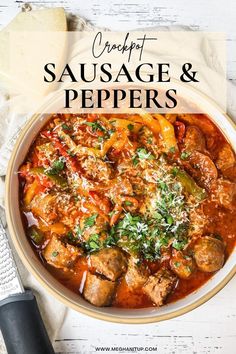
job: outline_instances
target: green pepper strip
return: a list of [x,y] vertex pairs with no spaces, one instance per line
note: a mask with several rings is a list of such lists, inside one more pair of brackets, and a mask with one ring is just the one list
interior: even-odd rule
[[45,168],[41,167],[35,167],[29,170],[33,174],[40,175],[42,174],[46,176],[53,182],[57,185],[63,188],[66,188],[68,185],[66,179],[63,178],[63,177],[56,175],[51,175],[48,173],[47,172]]
[[193,178],[187,173],[186,172],[181,170],[177,170],[175,173],[175,175],[178,180],[181,184],[185,190],[187,192],[195,197],[199,200],[201,200],[205,199],[207,195],[205,190],[197,185]]

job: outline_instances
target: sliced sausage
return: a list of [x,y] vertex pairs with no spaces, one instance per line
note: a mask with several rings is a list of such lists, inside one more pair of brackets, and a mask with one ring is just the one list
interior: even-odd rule
[[84,298],[92,304],[99,307],[104,306],[110,306],[115,292],[116,284],[117,283],[102,278],[95,274],[91,274],[89,271],[87,274],[85,283],[83,293]]
[[210,236],[204,236],[206,237],[202,237],[197,240],[194,246],[194,257],[197,265],[200,270],[204,272],[213,272],[218,270],[223,267],[225,257],[224,252],[224,246],[223,242],[218,239],[215,238]]
[[125,278],[127,284],[130,289],[134,290],[138,288],[141,288],[147,280],[148,278],[148,270],[142,265],[138,266],[135,262],[133,257],[130,257],[128,264],[128,268],[126,273]]
[[78,257],[81,253],[80,249],[69,244],[64,245],[55,235],[53,235],[43,252],[43,256],[47,262],[48,263],[53,266],[57,268],[68,268],[72,267]]
[[43,219],[45,222],[50,223],[54,222],[58,217],[56,203],[56,196],[57,195],[40,193],[35,196],[31,202],[31,209],[33,213],[34,214],[39,217]]
[[177,278],[174,273],[167,269],[160,269],[158,272],[148,278],[147,282],[144,284],[143,289],[144,293],[148,295],[153,302],[158,306],[162,306],[165,302],[167,296],[171,293],[175,286],[177,281]]
[[199,128],[195,126],[188,126],[186,130],[186,134],[184,140],[185,149],[190,152],[195,151],[204,152],[206,147],[206,142],[203,134]]
[[189,159],[192,168],[192,172],[191,170],[193,176],[197,181],[200,186],[205,188],[208,189],[211,187],[212,183],[216,181],[218,176],[217,168],[216,167],[214,163],[209,156],[206,155],[197,151],[194,151],[191,155]]
[[97,272],[103,275],[107,278],[113,281],[117,279],[126,271],[127,267],[127,262],[126,258],[124,254],[120,249],[116,248],[105,248],[98,252],[91,255],[90,258],[90,262],[92,267],[96,269],[96,273]]
[[216,164],[217,168],[221,170],[224,176],[224,171],[234,166],[235,162],[235,157],[234,153],[229,144],[225,144],[221,149],[219,152],[216,162]]

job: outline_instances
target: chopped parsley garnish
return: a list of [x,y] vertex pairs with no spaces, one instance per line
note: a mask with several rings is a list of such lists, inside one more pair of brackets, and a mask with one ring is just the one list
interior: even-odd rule
[[173,248],[175,248],[177,250],[182,250],[187,243],[187,239],[183,239],[182,241],[174,240],[174,242],[172,244]]
[[62,124],[62,129],[65,130],[70,130],[71,128],[66,124]]
[[67,151],[67,154],[72,157],[76,156],[75,155],[69,148]]
[[128,124],[127,127],[131,132],[134,128],[134,125],[132,124]]
[[143,160],[151,160],[155,159],[155,156],[150,153],[152,152],[148,152],[144,147],[141,147],[137,149],[135,154],[132,159],[134,167],[135,166],[138,164],[140,159]]
[[130,206],[134,204],[133,203],[129,201],[125,201],[124,203],[126,206]]
[[84,228],[86,228],[94,226],[96,219],[98,214],[93,214],[93,215],[85,219],[84,226]]
[[137,154],[140,159],[146,159],[151,160],[156,158],[149,152],[144,148],[138,148],[136,151]]
[[70,242],[74,244],[75,243],[77,244],[79,240],[79,238],[77,234],[75,236],[72,231],[69,231],[66,236],[66,237]]
[[47,168],[47,174],[50,175],[56,175],[60,173],[64,168],[65,165],[63,160],[61,159],[57,159],[59,160],[55,160],[52,165],[48,170]]
[[60,254],[59,253],[58,251],[54,251],[53,253],[52,251],[52,256],[55,257],[56,257]]
[[101,124],[96,121],[97,122],[86,122],[85,124],[91,127],[93,132],[95,132],[97,130],[101,130],[99,131],[105,132],[106,130]]
[[78,237],[82,237],[81,236],[83,232],[83,231],[79,225],[76,227],[76,233]]
[[89,239],[84,245],[84,247],[85,247],[87,251],[91,252],[98,251],[101,247],[101,243],[99,239],[99,234],[92,234]]
[[181,159],[184,160],[188,159],[190,157],[191,153],[192,152],[184,151],[183,151],[180,156]]

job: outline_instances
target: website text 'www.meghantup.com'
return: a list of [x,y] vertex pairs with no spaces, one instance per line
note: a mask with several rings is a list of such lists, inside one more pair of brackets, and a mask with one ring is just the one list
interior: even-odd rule
[[133,347],[111,346],[110,347],[104,346],[105,347],[99,346],[101,347],[95,347],[95,352],[109,352],[126,353],[130,353],[145,352],[143,353],[150,352],[156,352],[156,354],[158,349],[159,348],[150,346],[152,347],[132,346]]

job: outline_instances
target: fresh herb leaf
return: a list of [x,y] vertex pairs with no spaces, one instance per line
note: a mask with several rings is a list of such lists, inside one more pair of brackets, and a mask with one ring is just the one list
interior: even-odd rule
[[58,251],[54,251],[53,253],[52,251],[52,256],[55,257],[56,257],[60,254],[59,253]]
[[84,228],[86,228],[94,226],[94,225],[96,221],[97,215],[99,214],[93,214],[93,215],[85,219],[84,226]]
[[72,157],[76,156],[75,155],[69,148],[67,151],[67,154]]
[[146,159],[151,160],[156,158],[149,152],[144,148],[138,148],[136,151],[137,154],[140,159]]
[[70,130],[71,128],[66,124],[62,124],[62,129],[65,130]]
[[124,203],[126,206],[130,206],[134,204],[133,203],[129,201],[125,201]]
[[191,152],[185,151],[183,151],[180,156],[181,159],[184,160],[188,159],[191,155]]
[[97,130],[99,130],[103,132],[107,131],[106,130],[100,123],[96,122],[86,122],[85,124],[91,127],[93,132]]
[[82,230],[80,226],[78,224],[76,228],[76,233],[78,237],[82,236],[83,231]]
[[172,244],[173,248],[175,248],[177,250],[182,250],[185,246],[187,244],[187,240],[181,240],[183,241],[175,240],[174,240]]
[[89,239],[84,245],[85,249],[89,252],[91,252],[98,251],[102,246],[102,245],[99,239],[99,234],[92,234]]
[[131,132],[134,128],[134,125],[132,124],[128,124],[127,127]]
[[50,175],[56,175],[60,173],[64,168],[65,165],[62,159],[57,159],[59,160],[55,160],[52,165],[48,170],[47,168],[47,174]]

